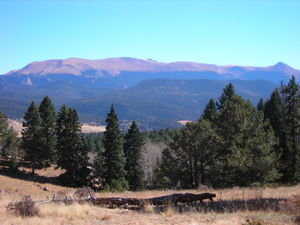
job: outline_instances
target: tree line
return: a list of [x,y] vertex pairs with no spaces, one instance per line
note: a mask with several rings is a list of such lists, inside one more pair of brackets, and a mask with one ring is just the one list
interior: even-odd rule
[[[121,132],[118,118],[113,106],[107,116],[106,122],[107,122],[106,130],[102,139],[103,145],[97,145],[105,148],[103,149],[98,149],[96,158],[92,161],[87,157],[90,150],[90,143],[86,137],[81,131],[81,125],[79,121],[79,116],[76,110],[65,105],[62,106],[57,114],[50,98],[46,96],[38,107],[33,101],[30,105],[24,117],[22,136],[18,142],[17,134],[8,126],[7,119],[3,113],[0,114],[0,139],[1,155],[16,163],[17,160],[23,160],[29,163],[32,173],[35,174],[35,170],[46,168],[53,164],[57,167],[67,171],[58,178],[64,183],[69,186],[86,186],[95,177],[101,180],[101,186],[109,190],[125,190],[129,188],[133,190],[141,189],[143,184],[143,177],[141,161],[141,148],[144,143],[143,137],[135,121],[133,121],[130,127],[125,135]],[[17,154],[16,149],[22,149]]]
[[187,188],[195,188],[201,183],[215,187],[247,186],[254,185],[262,185],[270,183],[277,183],[288,184],[300,182],[300,88],[293,76],[287,84],[282,83],[280,88],[274,90],[269,100],[265,102],[261,99],[256,108],[248,101],[237,95],[233,85],[229,84],[223,89],[223,93],[217,101],[210,99],[203,113],[197,122],[189,123],[183,128],[177,130],[175,138],[163,152],[160,164],[156,171],[157,176],[156,180],[158,186],[166,188],[174,187]]
[[[92,185],[91,181],[96,179],[100,183],[101,189],[112,190],[139,190],[145,188],[194,188],[202,184],[219,187],[262,185],[272,183],[290,184],[300,181],[300,88],[293,76],[287,84],[282,83],[280,88],[274,90],[269,99],[265,101],[261,99],[256,107],[248,101],[237,95],[232,84],[226,86],[218,100],[210,99],[198,121],[189,123],[185,126],[176,130],[165,130],[141,133],[137,124],[134,120],[126,133],[121,131],[118,117],[112,104],[106,119],[106,130],[103,135],[82,135],[78,112],[73,108],[63,105],[57,114],[49,96],[45,97],[38,107],[33,101],[24,116],[22,136],[19,140],[16,134],[7,124],[7,119],[4,114],[0,112],[0,148],[2,156],[10,159],[11,167],[15,169],[17,160],[26,160],[29,164],[34,175],[36,169],[47,168],[52,164],[67,171],[59,177],[62,182],[69,186],[77,186]],[[162,150],[161,157],[158,157],[153,169],[154,177],[152,183],[146,186],[143,157],[143,146],[149,138],[153,142],[163,142],[167,147]],[[88,156],[93,151],[96,155],[93,160]]]

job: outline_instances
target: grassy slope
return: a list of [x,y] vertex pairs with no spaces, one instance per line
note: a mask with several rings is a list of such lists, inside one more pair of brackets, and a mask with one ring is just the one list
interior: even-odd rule
[[[196,193],[206,191],[217,193],[217,202],[225,202],[234,207],[239,207],[234,202],[240,199],[245,209],[236,208],[234,212],[230,212],[229,208],[225,203],[223,212],[212,211],[205,213],[196,211],[192,206],[188,206],[183,213],[179,213],[176,208],[169,207],[163,211],[157,212],[149,205],[143,212],[124,209],[110,209],[86,205],[80,205],[76,204],[67,206],[63,205],[55,205],[49,204],[41,206],[39,215],[31,218],[23,218],[6,211],[5,206],[11,201],[19,200],[24,195],[30,194],[34,200],[44,200],[52,196],[52,194],[58,191],[63,190],[74,193],[74,189],[59,186],[47,183],[42,183],[22,180],[0,175],[0,213],[0,224],[5,225],[11,224],[33,225],[38,224],[42,225],[51,224],[77,224],[82,225],[95,224],[214,224],[219,225],[224,224],[229,224],[233,225],[244,224],[247,218],[252,218],[264,222],[261,224],[272,224],[276,225],[283,224],[294,224],[292,220],[292,216],[283,212],[276,212],[271,210],[270,206],[266,205],[267,201],[262,203],[264,209],[256,210],[251,210],[252,206],[248,199],[261,199],[262,201],[269,198],[282,199],[289,198],[298,193],[299,195],[300,186],[259,189],[255,188],[238,188],[219,190],[187,190]],[[186,191],[178,191],[168,190],[166,191],[156,191],[113,193],[97,193],[97,197],[111,196],[134,197],[150,197],[170,194],[176,192],[188,192]],[[38,171],[39,175],[47,177],[57,176],[61,171],[51,169]],[[49,192],[41,190],[43,187],[47,187]]]

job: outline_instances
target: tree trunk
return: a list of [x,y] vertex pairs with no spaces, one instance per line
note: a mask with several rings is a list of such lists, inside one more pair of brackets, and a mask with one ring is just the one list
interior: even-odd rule
[[35,173],[35,168],[33,163],[32,165],[32,175],[36,174]]

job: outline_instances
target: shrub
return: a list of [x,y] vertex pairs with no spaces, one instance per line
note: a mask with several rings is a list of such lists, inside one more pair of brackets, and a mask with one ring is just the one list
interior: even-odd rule
[[105,191],[118,192],[123,192],[127,190],[128,190],[128,182],[124,179],[118,180],[114,179],[111,181],[111,185],[105,185],[104,189]]
[[84,188],[78,188],[73,195],[73,197],[77,200],[82,200],[92,198],[96,198],[95,193],[91,188],[87,187],[82,187]]
[[21,201],[13,202],[10,203],[6,206],[7,210],[11,210],[12,211],[18,215],[23,216],[34,216],[38,215],[39,211],[34,201],[33,202],[30,196],[25,196]]

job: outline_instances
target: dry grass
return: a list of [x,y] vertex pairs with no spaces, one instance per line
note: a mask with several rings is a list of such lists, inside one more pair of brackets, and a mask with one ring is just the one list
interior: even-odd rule
[[174,216],[175,212],[176,214],[176,209],[170,204],[171,205],[167,205],[162,213],[163,215],[167,217],[171,217]]
[[62,217],[70,219],[70,220],[75,219],[83,219],[89,216],[93,210],[92,206],[87,204],[83,204],[81,205],[77,203],[69,205],[61,204],[57,204],[51,203],[49,204],[45,204],[40,206],[40,211],[39,216],[42,217],[46,218],[51,217],[55,218],[58,217]]
[[[85,133],[91,133],[104,132],[105,130],[105,126],[98,125],[94,125],[83,123],[82,126],[82,132]],[[10,126],[11,127],[17,132],[19,137],[21,137],[21,132],[23,127],[22,126],[22,122],[19,120],[8,119],[8,122]]]
[[[39,212],[37,216],[29,217],[21,217],[5,209],[9,202],[19,200],[25,195],[30,194],[33,200],[44,200],[51,197],[54,192],[61,191],[70,192],[74,193],[74,189],[62,187],[52,184],[27,181],[0,175],[0,217],[0,225],[48,225],[57,224],[96,225],[104,224],[108,225],[117,224],[186,224],[238,225],[295,225],[293,213],[285,211],[276,211],[268,201],[270,199],[275,199],[275,205],[282,199],[288,199],[300,193],[300,186],[269,188],[238,188],[218,190],[207,190],[217,194],[216,202],[212,203],[207,202],[188,206],[183,205],[176,207],[169,205],[165,207],[158,208],[151,205],[146,205],[144,209],[139,211],[120,208],[111,209],[98,207],[86,204],[81,205],[79,204],[66,205],[62,204],[47,204],[39,206]],[[96,193],[96,197],[139,197],[146,198],[170,194],[177,192],[183,193],[187,192],[196,193],[200,192],[196,190],[186,190],[180,191],[169,190],[165,191],[126,192],[122,193]],[[49,170],[38,171],[39,174],[45,176],[53,176],[61,173],[50,168]],[[49,190],[49,192],[41,190],[45,185]],[[222,206],[224,210],[219,210]]]
[[104,132],[106,130],[106,126],[94,125],[86,124],[82,124],[82,132],[85,133],[93,133]]

